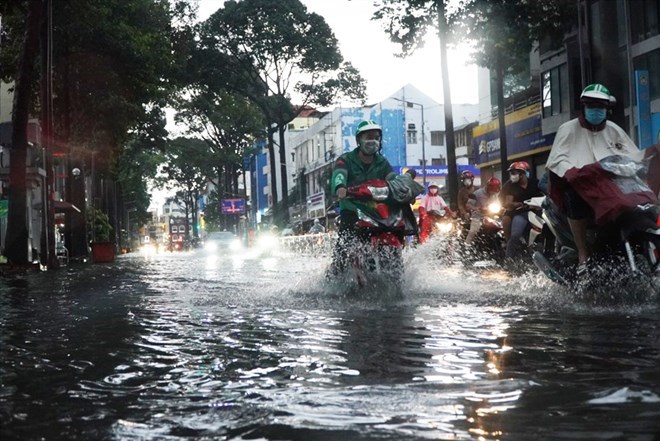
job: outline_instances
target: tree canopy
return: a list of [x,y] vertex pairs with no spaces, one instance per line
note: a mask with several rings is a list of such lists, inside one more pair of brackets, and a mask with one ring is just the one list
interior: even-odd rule
[[[191,64],[197,78],[197,84],[215,91],[223,88],[247,97],[261,109],[268,127],[279,132],[279,159],[274,151],[273,140],[269,137],[269,153],[271,157],[271,178],[276,176],[275,163],[281,163],[281,176],[287,176],[284,139],[284,131],[287,123],[296,116],[296,110],[308,105],[328,106],[342,96],[363,102],[366,94],[364,83],[357,70],[348,63],[344,63],[334,34],[323,18],[317,14],[308,12],[306,7],[298,0],[280,0],[276,5],[270,0],[229,0],[201,26],[199,49]],[[273,204],[277,204],[277,187],[273,181],[271,185]],[[285,206],[288,192],[286,179],[282,179],[282,189]]]

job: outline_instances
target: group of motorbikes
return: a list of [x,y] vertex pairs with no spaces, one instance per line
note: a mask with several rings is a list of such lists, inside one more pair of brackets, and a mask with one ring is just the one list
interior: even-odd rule
[[[618,156],[606,158],[596,165],[606,169],[608,178],[617,184],[625,194],[639,192],[652,194],[645,203],[630,204],[606,222],[591,227],[588,236],[593,253],[591,263],[592,271],[588,274],[580,274],[575,246],[567,219],[548,196],[535,198],[525,201],[524,208],[527,212],[529,226],[521,252],[514,263],[504,260],[505,242],[501,215],[503,209],[496,204],[485,209],[481,228],[473,242],[466,247],[463,240],[470,224],[447,211],[426,213],[433,218],[433,236],[447,245],[439,256],[449,262],[461,261],[465,266],[472,266],[485,260],[510,270],[538,269],[552,281],[582,292],[586,289],[595,290],[605,285],[624,287],[631,283],[647,285],[656,292],[660,292],[660,205],[657,194],[653,194],[641,181],[646,176],[643,166],[627,158]],[[402,248],[411,242],[405,239],[416,231],[406,213],[410,207],[409,203],[394,203],[390,198],[387,181],[370,181],[349,189],[348,196],[358,214],[356,231],[368,238],[365,246],[355,250],[352,256],[352,267],[359,285],[365,286],[369,273],[384,272],[386,268],[393,269],[388,275],[393,283],[398,284],[403,273]]]

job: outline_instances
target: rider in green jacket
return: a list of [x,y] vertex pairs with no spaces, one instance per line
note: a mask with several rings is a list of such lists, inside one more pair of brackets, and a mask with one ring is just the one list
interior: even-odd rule
[[382,128],[373,121],[362,121],[358,126],[356,133],[357,148],[340,156],[335,162],[331,181],[332,191],[339,199],[340,219],[337,244],[334,251],[333,260],[333,274],[344,270],[347,258],[347,250],[356,238],[355,227],[357,220],[357,213],[349,208],[346,200],[347,188],[354,186],[373,179],[389,180],[397,176],[391,165],[385,157],[380,154],[382,137]]

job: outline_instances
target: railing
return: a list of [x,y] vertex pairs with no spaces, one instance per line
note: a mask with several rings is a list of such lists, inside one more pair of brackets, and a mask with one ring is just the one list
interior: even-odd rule
[[280,246],[281,250],[297,254],[324,256],[330,256],[337,236],[333,231],[332,233],[326,233],[310,234],[294,236],[288,236],[280,237]]

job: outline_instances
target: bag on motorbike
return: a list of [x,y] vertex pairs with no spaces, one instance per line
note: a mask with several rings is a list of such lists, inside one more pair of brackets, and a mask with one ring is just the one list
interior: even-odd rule
[[565,177],[574,190],[589,204],[594,211],[596,224],[601,225],[615,220],[623,213],[639,205],[650,203],[657,203],[657,198],[646,183],[640,178],[640,174],[644,175],[647,164],[638,162],[624,156],[614,155],[595,163],[579,168],[572,168],[566,172]]

